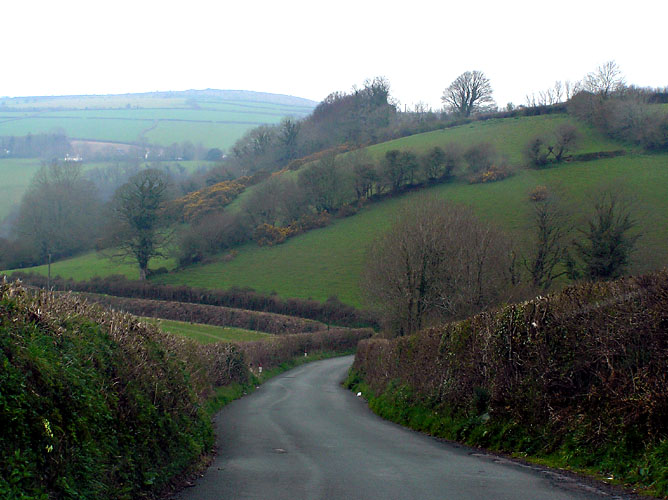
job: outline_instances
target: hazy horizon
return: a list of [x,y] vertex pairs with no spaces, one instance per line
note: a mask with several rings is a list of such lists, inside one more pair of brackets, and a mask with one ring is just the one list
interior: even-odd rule
[[55,3],[38,0],[30,3],[14,2],[5,6],[6,25],[0,35],[6,50],[0,96],[98,95],[151,92],[157,89],[238,89],[296,96],[319,102],[333,91],[346,91],[372,77],[383,76],[390,80],[392,94],[404,107],[421,101],[434,108],[440,108],[442,91],[464,70],[481,70],[490,78],[497,105],[524,104],[526,95],[551,87],[556,80],[578,80],[604,62],[615,59],[628,82],[641,86],[662,87],[668,85],[668,66],[660,63],[660,50],[665,45],[663,21],[668,7],[657,0],[638,0],[631,9],[621,10],[608,2],[566,0],[557,5],[515,0],[501,4],[487,0],[477,4],[474,12],[465,4],[439,4],[418,0],[408,9],[376,0],[362,3],[345,0],[329,7],[299,0],[280,3],[262,1],[246,4],[221,4],[195,0],[176,10],[156,1],[101,3],[67,0]]

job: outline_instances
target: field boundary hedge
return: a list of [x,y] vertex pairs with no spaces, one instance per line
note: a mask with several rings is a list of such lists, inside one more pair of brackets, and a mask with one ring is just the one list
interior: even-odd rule
[[[351,306],[344,304],[334,297],[323,303],[314,300],[292,299],[282,299],[276,296],[257,292],[251,289],[241,289],[233,288],[228,290],[196,288],[183,285],[176,286],[129,280],[125,277],[116,275],[103,278],[94,278],[88,281],[77,281],[56,277],[51,280],[51,288],[55,290],[95,293],[124,297],[171,301],[219,306],[256,311],[268,312],[309,319],[328,324],[353,328],[366,327],[379,328],[379,322],[375,315],[367,311],[361,311]],[[11,279],[19,279],[26,284],[43,288],[47,287],[47,277],[36,273],[25,273],[18,271],[11,274]]]
[[87,293],[80,294],[90,301],[111,308],[124,311],[138,316],[151,317],[211,325],[241,328],[279,335],[319,331],[327,329],[327,325],[313,320],[267,312],[251,311],[220,306],[157,300],[129,298]]

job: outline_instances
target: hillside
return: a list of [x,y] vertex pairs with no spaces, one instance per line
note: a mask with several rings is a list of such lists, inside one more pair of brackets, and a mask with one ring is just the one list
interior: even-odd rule
[[638,199],[639,232],[643,234],[642,247],[634,258],[637,272],[668,264],[668,252],[664,243],[668,238],[668,155],[634,155],[612,159],[567,164],[553,169],[541,170],[523,170],[511,178],[492,184],[470,184],[462,182],[440,185],[368,206],[352,217],[336,220],[330,226],[300,235],[274,247],[245,246],[232,261],[195,266],[156,278],[159,282],[216,288],[235,286],[248,286],[264,291],[276,291],[280,296],[309,297],[324,300],[335,293],[343,302],[359,306],[364,304],[359,287],[359,280],[369,242],[390,225],[402,203],[408,203],[424,193],[457,203],[471,204],[479,215],[497,222],[521,242],[526,242],[531,210],[528,194],[537,185],[560,185],[570,197],[572,206],[587,206],[589,190],[611,181],[621,180]]
[[113,95],[21,97],[13,98],[0,98],[0,136],[18,136],[57,131],[65,133],[69,138],[90,141],[104,141],[126,143],[147,143],[167,146],[175,142],[190,141],[208,148],[228,148],[249,129],[259,125],[277,123],[286,116],[303,117],[309,114],[315,106],[315,102],[296,97],[256,92],[215,90],[184,91]]
[[[385,150],[411,148],[419,152],[455,141],[465,146],[487,140],[494,141],[518,169],[513,177],[494,183],[472,185],[460,180],[423,189],[424,193],[454,202],[471,204],[479,215],[497,222],[512,233],[517,241],[527,243],[531,209],[528,193],[538,185],[560,187],[572,207],[587,207],[590,191],[610,182],[620,182],[636,197],[638,230],[643,236],[641,247],[634,257],[634,273],[665,265],[668,261],[666,247],[668,220],[668,155],[641,155],[562,114],[486,121],[413,136],[370,147],[371,153],[381,155]],[[194,266],[154,278],[158,282],[215,288],[246,286],[287,297],[314,298],[322,301],[335,294],[346,303],[358,306],[364,305],[359,286],[359,279],[368,245],[373,238],[389,226],[402,203],[409,203],[421,193],[413,192],[365,206],[357,215],[343,219],[335,219],[330,226],[300,235],[274,247],[243,246],[233,260]],[[582,136],[577,153],[627,149],[630,154],[612,159],[566,163],[553,168],[537,170],[523,168],[519,165],[526,137],[565,121],[576,124]],[[82,279],[114,272],[107,263],[101,263],[93,254],[53,264],[51,273]],[[227,210],[236,210],[254,188],[249,188]],[[129,266],[117,270],[129,276],[136,275],[136,270]],[[45,274],[45,266],[34,270]],[[157,262],[152,267],[164,265]]]

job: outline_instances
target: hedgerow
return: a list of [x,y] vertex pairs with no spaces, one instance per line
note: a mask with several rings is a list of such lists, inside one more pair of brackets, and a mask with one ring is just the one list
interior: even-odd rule
[[[140,298],[212,305],[257,311],[263,311],[310,319],[325,323],[348,327],[378,327],[379,321],[371,312],[358,310],[351,306],[344,304],[334,297],[323,303],[314,300],[292,299],[282,299],[274,295],[260,293],[250,289],[235,289],[221,290],[158,284],[145,281],[133,281],[121,276],[110,276],[105,278],[94,278],[88,281],[76,281],[57,277],[49,283],[54,290],[85,292],[135,298]],[[16,272],[11,275],[27,284],[44,288],[47,286],[47,277],[39,274]]]
[[460,322],[427,329],[407,338],[362,340],[357,351],[350,384],[365,386],[377,408],[392,418],[442,436],[505,451],[555,457],[561,465],[594,468],[607,475],[643,485],[662,495],[668,494],[668,467],[664,459],[668,434],[668,270],[654,274],[612,282],[578,284],[556,294],[482,314]]
[[171,482],[191,469],[213,446],[213,435],[210,417],[212,409],[256,380],[249,371],[249,364],[273,367],[289,362],[297,355],[351,351],[360,339],[370,336],[373,331],[343,329],[277,337],[263,346],[250,342],[239,346],[228,343],[198,344],[191,340],[167,334],[134,316],[110,311],[88,303],[79,295],[28,290],[18,285],[0,281],[0,498],[24,499],[120,499],[153,498],[169,487]]

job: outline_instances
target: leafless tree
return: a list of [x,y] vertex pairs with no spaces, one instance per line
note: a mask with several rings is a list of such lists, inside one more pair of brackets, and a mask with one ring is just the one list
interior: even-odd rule
[[600,66],[594,71],[587,74],[584,80],[584,89],[594,94],[600,95],[602,98],[606,99],[613,93],[624,88],[625,82],[621,70],[615,61],[613,60],[607,62]]
[[44,259],[50,254],[57,256],[65,256],[92,246],[92,243],[98,235],[100,207],[96,190],[92,182],[85,179],[80,165],[69,165],[55,162],[44,166],[35,174],[21,202],[15,226],[16,234],[27,244],[32,247],[40,259]]
[[452,112],[461,116],[467,117],[474,113],[479,112],[494,105],[494,101],[492,97],[493,92],[489,79],[480,71],[467,71],[456,78],[445,90],[441,98],[444,103]]
[[543,199],[539,200],[534,203],[532,232],[534,233],[534,241],[529,255],[524,258],[524,265],[530,275],[532,286],[537,290],[547,291],[559,276],[566,274],[566,269],[558,266],[565,263],[567,255],[567,237],[571,231],[571,227],[568,215],[564,207],[554,193],[548,191],[547,196]]
[[511,262],[508,241],[497,229],[475,217],[469,208],[447,204],[442,200],[423,198],[403,208],[395,224],[370,246],[362,284],[369,300],[382,310],[390,328],[400,335],[411,333],[418,330],[431,320],[452,318],[478,311],[496,302],[509,287]]

